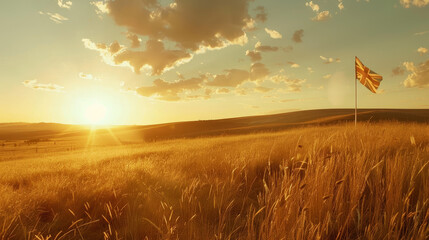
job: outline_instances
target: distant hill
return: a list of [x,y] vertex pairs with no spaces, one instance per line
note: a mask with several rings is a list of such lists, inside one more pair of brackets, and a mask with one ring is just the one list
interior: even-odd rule
[[[120,126],[111,128],[111,131],[100,129],[97,130],[97,135],[99,139],[106,138],[113,134],[121,142],[128,142],[149,141],[174,138],[195,137],[216,135],[243,134],[252,132],[269,131],[276,131],[294,127],[327,124],[354,121],[354,109],[324,109],[322,110],[312,110],[292,112],[279,114],[212,120],[180,122],[162,124],[139,126]],[[74,138],[87,137],[90,131],[87,127],[75,125],[70,125],[50,123],[4,123],[0,125],[0,140],[22,140],[60,138]],[[429,123],[429,109],[360,109],[358,112],[358,121],[365,121],[369,122],[386,121]]]

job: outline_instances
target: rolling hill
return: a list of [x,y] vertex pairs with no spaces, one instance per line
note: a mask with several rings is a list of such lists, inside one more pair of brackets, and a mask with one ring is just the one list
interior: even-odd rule
[[[242,117],[225,119],[192,121],[139,126],[114,126],[109,129],[96,129],[98,139],[109,138],[112,134],[116,136],[116,141],[125,142],[151,141],[165,139],[194,137],[218,135],[242,134],[265,131],[276,131],[296,127],[332,124],[354,120],[354,109],[324,109],[320,110],[310,110],[268,115]],[[4,123],[0,125],[0,140],[12,141],[16,140],[53,139],[76,138],[87,137],[91,131],[89,127],[73,125],[50,123]],[[358,120],[369,122],[387,121],[410,122],[429,123],[429,109],[360,109],[358,112]]]

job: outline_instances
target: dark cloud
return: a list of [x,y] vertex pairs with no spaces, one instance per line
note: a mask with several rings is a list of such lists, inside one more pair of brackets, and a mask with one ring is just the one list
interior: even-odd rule
[[261,42],[257,42],[255,45],[255,49],[256,51],[265,52],[269,52],[278,51],[279,49],[279,48],[274,46],[262,45],[262,43]]
[[128,38],[131,42],[131,48],[136,48],[140,47],[141,43],[140,40],[136,34],[129,32],[126,34],[127,40]]
[[259,6],[255,9],[257,12],[257,14],[255,18],[257,21],[264,22],[267,20],[267,12],[266,14],[265,9],[263,6]]
[[261,60],[262,58],[261,53],[256,51],[248,51],[250,50],[246,51],[246,56],[248,56],[251,60],[252,62],[256,62]]
[[297,43],[301,43],[302,41],[302,39],[304,35],[304,30],[302,29],[295,31],[293,35],[292,40]]

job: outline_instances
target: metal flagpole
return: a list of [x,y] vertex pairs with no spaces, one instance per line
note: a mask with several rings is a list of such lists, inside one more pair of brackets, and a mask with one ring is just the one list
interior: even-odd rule
[[355,69],[355,128],[357,125],[357,85],[356,70],[356,58],[357,58],[355,55],[355,67],[354,65]]

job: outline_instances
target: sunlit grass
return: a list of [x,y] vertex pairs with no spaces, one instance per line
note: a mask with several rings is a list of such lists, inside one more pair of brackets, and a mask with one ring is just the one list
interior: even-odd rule
[[130,145],[97,147],[52,153],[37,157],[30,154],[18,160],[0,162],[0,239],[71,239],[209,239],[420,239],[427,239],[429,235],[429,125],[393,123],[374,124],[346,125],[311,127],[275,133],[263,133],[248,135],[176,140]]

